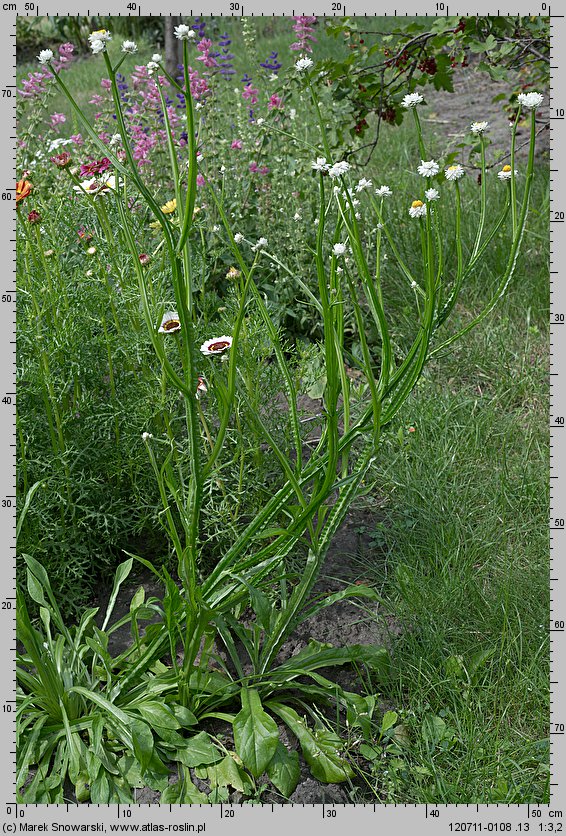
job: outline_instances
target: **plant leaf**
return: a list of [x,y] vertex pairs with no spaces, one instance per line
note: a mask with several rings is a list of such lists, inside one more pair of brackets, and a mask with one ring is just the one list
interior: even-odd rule
[[277,725],[271,716],[264,711],[257,691],[250,689],[242,689],[241,696],[242,709],[236,716],[233,723],[234,737],[236,752],[254,777],[259,777],[265,770],[275,753],[278,741],[278,732]]
[[202,765],[211,764],[220,760],[222,756],[213,744],[208,734],[204,731],[186,740],[186,746],[182,749],[178,749],[174,757],[187,767],[196,767]]
[[295,751],[289,751],[280,740],[278,741],[276,750],[274,755],[266,770],[271,781],[280,792],[287,798],[292,794],[298,783],[300,776],[300,769],[298,753]]
[[130,558],[118,566],[115,575],[114,582],[107,608],[103,624],[101,629],[104,631],[112,614],[120,587],[124,580],[128,577],[133,565],[133,558]]

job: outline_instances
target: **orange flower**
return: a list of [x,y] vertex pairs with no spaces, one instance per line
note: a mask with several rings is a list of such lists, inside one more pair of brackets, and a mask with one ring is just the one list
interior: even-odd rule
[[28,180],[22,179],[16,183],[16,204],[28,197],[31,193],[33,189],[33,185]]

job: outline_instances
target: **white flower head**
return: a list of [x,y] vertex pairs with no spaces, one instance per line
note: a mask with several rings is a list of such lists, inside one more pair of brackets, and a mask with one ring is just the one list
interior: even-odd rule
[[439,192],[435,189],[431,188],[427,190],[426,189],[425,194],[427,200],[431,201],[438,200],[440,196]]
[[346,250],[346,245],[343,243],[338,242],[334,244],[332,251],[334,256],[340,256],[344,254]]
[[438,163],[434,160],[427,161],[421,160],[421,165],[418,166],[418,173],[423,177],[427,178],[435,176],[439,172],[440,168]]
[[313,161],[311,164],[312,169],[316,171],[324,172],[328,172],[330,166],[327,162],[325,157],[317,157],[316,161]]
[[369,189],[372,185],[372,181],[365,178],[361,178],[356,186],[356,192],[360,192],[364,190]]
[[421,200],[416,200],[412,202],[411,206],[408,211],[411,218],[420,218],[426,216],[427,210],[427,206]]
[[152,76],[155,71],[159,69],[159,65],[158,63],[154,61],[150,61],[147,65],[148,75]]
[[261,117],[257,119],[256,122],[257,125],[260,126],[264,124],[265,120],[263,117]]
[[291,120],[294,120],[296,118],[297,112],[295,108],[291,108],[289,112],[289,116]]
[[45,49],[40,51],[39,55],[37,57],[39,63],[43,65],[49,63],[53,59],[54,55],[53,51],[49,49]]
[[238,232],[234,234],[234,241],[238,244],[244,241],[244,236],[242,233]]
[[410,285],[412,289],[416,289],[417,287],[418,286],[416,281],[414,280],[412,280]]
[[347,173],[350,169],[350,164],[345,161],[341,161],[336,163],[330,167],[328,172],[331,178],[335,179]]
[[93,40],[90,44],[91,49],[94,54],[98,54],[104,52],[106,49],[106,42],[99,40]]
[[196,37],[196,32],[189,27],[189,26],[185,24],[181,24],[176,26],[174,30],[175,37],[180,40],[184,40],[191,41]]
[[376,195],[380,197],[389,197],[392,195],[392,191],[388,185],[383,185],[381,186],[375,190]]
[[112,147],[117,146],[115,145],[120,145],[122,141],[121,135],[118,133],[114,133],[111,137],[109,141],[109,146]]
[[313,66],[313,61],[307,57],[303,57],[298,60],[295,64],[295,69],[299,72],[303,72],[309,69]]
[[531,92],[527,93],[522,93],[518,95],[517,100],[520,105],[528,110],[532,110],[538,108],[542,103],[544,99],[543,95],[537,92]]
[[257,242],[252,248],[253,251],[257,251],[262,249],[266,247],[268,243],[267,239],[264,237],[260,237]]
[[123,53],[132,54],[136,53],[138,50],[137,44],[133,41],[125,40],[122,44],[121,50]]
[[152,55],[151,61],[156,63],[160,63],[162,60],[162,55],[158,53],[156,53]]
[[[498,172],[498,178],[502,181],[511,180],[513,173],[510,165],[505,165],[502,170]],[[519,171],[515,170],[513,175],[517,176]]]
[[488,128],[490,124],[486,121],[481,121],[479,122],[473,122],[470,129],[473,134],[478,135],[483,134]]
[[171,333],[181,330],[181,324],[177,311],[168,311],[163,314],[161,325],[158,330],[159,333]]
[[447,180],[452,181],[460,180],[459,179],[464,176],[464,171],[463,167],[459,164],[455,164],[450,166],[445,169],[445,176]]
[[406,94],[401,103],[404,108],[408,109],[413,108],[424,101],[424,98],[418,93],[409,93],[411,94]]
[[142,436],[142,440],[147,441],[153,438],[153,436],[152,434],[148,432],[143,432],[141,438]]
[[[86,193],[95,196],[102,194],[110,190],[115,190],[117,186],[115,175],[110,175],[104,174],[98,177],[94,177],[87,180],[83,181],[78,185],[73,186],[73,190],[81,194]],[[121,180],[119,185],[122,185]]]
[[97,30],[92,32],[88,37],[89,42],[92,42],[94,40],[100,40],[106,43],[112,40],[112,36],[110,32],[106,29]]
[[108,30],[103,29],[92,32],[88,37],[89,43],[93,54],[97,54],[105,51],[107,43],[112,39],[111,33]]
[[223,354],[225,350],[229,349],[232,344],[232,337],[230,336],[225,335],[207,340],[201,345],[200,350],[204,355],[210,355]]
[[301,211],[297,211],[293,217],[293,220],[297,221],[302,220],[302,216],[300,212]]

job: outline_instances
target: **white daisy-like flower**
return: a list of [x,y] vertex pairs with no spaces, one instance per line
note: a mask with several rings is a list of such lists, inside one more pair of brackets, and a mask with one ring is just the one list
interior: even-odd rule
[[317,157],[316,161],[311,162],[311,166],[313,170],[323,172],[327,172],[330,166],[327,162],[325,157]]
[[196,32],[189,27],[187,24],[182,24],[175,27],[174,32],[176,38],[180,40],[185,40],[189,41],[193,40],[196,36]]
[[[510,180],[513,174],[512,169],[510,165],[505,165],[502,170],[498,172],[498,178],[502,181]],[[516,169],[514,172],[515,176],[519,175]]]
[[438,163],[434,160],[427,161],[421,160],[421,163],[418,167],[418,173],[422,176],[426,178],[432,177],[439,173],[440,168]]
[[368,189],[373,185],[371,180],[369,180],[365,178],[361,178],[356,186],[356,192],[360,192],[366,189]]
[[527,93],[522,93],[518,95],[517,100],[520,105],[525,108],[531,110],[538,108],[542,103],[544,99],[543,95],[537,92],[531,92]]
[[234,234],[234,241],[239,244],[240,243],[244,241],[244,235],[241,233],[238,232]]
[[483,134],[488,128],[490,124],[486,121],[481,121],[479,122],[473,122],[470,129],[473,134],[478,135]]
[[424,98],[420,94],[415,92],[415,93],[406,94],[401,103],[403,107],[407,109],[416,107],[416,106],[424,101]]
[[160,63],[162,60],[162,55],[158,53],[156,53],[152,55],[151,61],[156,63]]
[[295,64],[295,69],[299,72],[303,72],[309,69],[313,66],[313,61],[307,57],[303,57],[298,60]]
[[375,194],[380,197],[388,197],[392,195],[392,192],[389,186],[385,185],[381,186],[375,190]]
[[149,61],[147,65],[148,75],[152,76],[155,71],[159,69],[159,65],[157,62],[153,61]]
[[158,333],[171,333],[181,330],[181,324],[177,311],[168,311],[163,314],[161,325],[158,330]]
[[98,54],[104,52],[106,49],[106,42],[99,40],[93,40],[90,44],[91,49],[94,54]]
[[137,44],[133,41],[125,40],[122,44],[121,50],[123,53],[132,54],[136,53],[138,50]]
[[336,163],[330,167],[328,172],[331,178],[335,179],[347,173],[350,169],[350,164],[345,161],[341,161]]
[[334,256],[340,256],[344,254],[346,250],[346,245],[343,243],[338,242],[333,245],[332,251]]
[[89,43],[91,43],[96,40],[101,40],[104,44],[112,40],[112,36],[110,32],[105,29],[101,29],[92,32],[88,37]]
[[232,337],[230,336],[225,335],[207,340],[201,345],[200,350],[204,355],[212,355],[221,354],[226,350],[230,348],[232,344]]
[[39,55],[37,57],[38,62],[43,65],[49,63],[53,59],[54,55],[53,51],[49,49],[45,49],[40,51]]
[[438,191],[436,189],[432,188],[425,191],[425,195],[427,199],[427,200],[432,201],[439,199],[440,195]]
[[459,179],[464,176],[464,171],[463,167],[459,164],[455,164],[450,166],[445,169],[445,176],[447,180],[452,181],[460,180]]
[[102,175],[96,179],[96,177],[83,181],[78,185],[73,186],[74,190],[79,193],[84,194],[86,193],[95,196],[102,194],[110,190],[114,190],[117,188],[115,175]]
[[419,200],[416,200],[412,202],[409,212],[410,217],[415,218],[420,218],[426,216],[427,210],[426,204]]
[[254,246],[252,246],[252,250],[256,251],[262,249],[267,246],[268,242],[266,238],[264,237],[260,237]]

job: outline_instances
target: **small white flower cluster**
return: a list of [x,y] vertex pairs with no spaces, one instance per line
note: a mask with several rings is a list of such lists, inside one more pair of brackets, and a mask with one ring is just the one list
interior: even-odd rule
[[411,218],[418,218],[425,217],[427,213],[427,206],[421,200],[416,200],[412,202],[411,206],[408,211]]
[[408,109],[413,108],[424,101],[424,97],[417,93],[406,94],[401,103],[404,108]]
[[447,180],[452,181],[456,181],[463,177],[465,172],[463,168],[460,164],[456,164],[450,166],[445,169],[445,176]]
[[434,160],[427,161],[421,160],[421,165],[418,166],[418,172],[422,177],[429,178],[434,176],[439,173],[440,168],[438,163]]
[[482,121],[478,122],[473,122],[471,125],[471,132],[475,135],[480,135],[484,133],[488,128],[490,124],[486,121]]
[[350,169],[350,164],[345,161],[340,161],[331,166],[328,170],[329,175],[333,180],[347,173]]
[[122,44],[121,52],[128,54],[135,54],[138,50],[137,44],[133,41],[125,40]]
[[498,172],[498,178],[502,181],[506,181],[511,179],[513,175],[517,176],[519,171],[515,170],[514,173],[510,165],[505,165],[502,170]]
[[189,27],[189,26],[185,24],[181,24],[176,26],[174,30],[175,37],[180,40],[184,40],[191,41],[196,38],[196,32]]
[[238,232],[234,234],[234,241],[238,244],[242,243],[244,240],[244,236],[242,233]]
[[333,247],[332,251],[334,256],[336,257],[340,256],[344,254],[346,250],[346,245],[343,243],[338,242],[333,245]]
[[93,54],[98,54],[106,51],[107,44],[112,38],[111,33],[104,29],[103,29],[92,32],[88,37],[89,43]]
[[313,66],[313,62],[310,58],[306,57],[301,57],[295,64],[295,69],[300,73],[304,72],[308,70]]
[[317,157],[316,161],[313,161],[311,164],[312,169],[320,172],[325,173],[329,171],[330,166],[327,162],[325,157]]
[[388,185],[383,185],[381,186],[375,190],[375,194],[380,197],[389,197],[392,195],[392,191]]
[[544,99],[543,95],[537,92],[530,92],[528,93],[522,93],[518,95],[517,100],[520,105],[525,108],[529,110],[533,110],[539,107],[542,103]]
[[40,51],[39,55],[37,57],[39,63],[43,65],[49,63],[53,59],[54,55],[53,51],[50,49],[45,49]]
[[372,181],[365,178],[361,178],[356,186],[356,192],[359,193],[364,190],[371,188],[372,184]]
[[148,75],[152,76],[155,71],[159,69],[159,66],[162,60],[162,55],[157,53],[152,56],[151,60],[147,64]]
[[260,237],[257,242],[256,244],[251,247],[252,251],[256,252],[261,250],[267,246],[268,242],[266,238],[264,237]]

